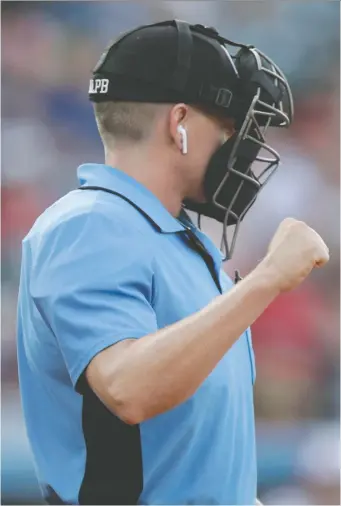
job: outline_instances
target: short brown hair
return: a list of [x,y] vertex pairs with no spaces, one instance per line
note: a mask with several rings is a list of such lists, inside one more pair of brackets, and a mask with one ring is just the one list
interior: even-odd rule
[[125,140],[138,142],[147,139],[150,133],[152,124],[157,112],[158,104],[151,103],[129,102],[115,102],[109,101],[94,104],[94,108],[95,116],[99,131],[104,143],[109,144],[116,141]]

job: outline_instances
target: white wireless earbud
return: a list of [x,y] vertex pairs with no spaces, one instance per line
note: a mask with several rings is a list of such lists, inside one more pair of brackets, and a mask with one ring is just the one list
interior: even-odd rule
[[187,154],[188,150],[187,141],[187,132],[185,128],[181,125],[180,124],[177,128],[177,131],[180,133],[182,142],[182,152],[183,154]]

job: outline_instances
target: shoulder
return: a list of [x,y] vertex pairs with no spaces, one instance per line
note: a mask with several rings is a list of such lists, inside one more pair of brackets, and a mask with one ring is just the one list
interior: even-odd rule
[[140,228],[136,216],[137,212],[133,209],[133,213],[129,213],[129,204],[123,200],[101,192],[75,190],[69,193],[54,203],[41,214],[36,221],[25,239],[31,240],[35,237],[52,235],[61,230],[70,230],[74,227],[84,226],[89,227],[96,225],[102,228],[115,230],[116,234],[126,233],[128,224],[130,232],[138,234]]
[[29,249],[32,263],[40,270],[58,271],[62,268],[67,269],[85,270],[96,269],[98,274],[128,267],[150,264],[152,246],[151,242],[145,240],[138,222],[134,221],[121,203],[113,199],[98,198],[98,192],[75,191],[68,194],[48,208],[37,220],[29,233],[24,240],[24,250]]

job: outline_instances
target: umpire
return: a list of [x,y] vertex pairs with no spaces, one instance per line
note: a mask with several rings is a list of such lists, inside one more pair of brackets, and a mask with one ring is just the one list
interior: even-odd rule
[[[27,431],[44,497],[49,504],[255,504],[257,483],[253,398],[255,367],[249,327],[281,292],[293,289],[316,267],[328,262],[328,249],[316,232],[303,223],[289,218],[280,225],[265,257],[246,278],[235,285],[222,270],[222,260],[231,257],[239,224],[278,165],[279,155],[265,140],[267,128],[290,126],[293,113],[291,91],[283,74],[273,62],[254,47],[234,43],[222,37],[215,29],[178,21],[169,21],[139,28],[123,35],[104,53],[94,71],[89,90],[105,152],[105,164],[86,164],[78,168],[79,187],[45,210],[24,240],[18,308],[18,358],[21,394]],[[223,254],[189,219],[186,208],[221,221]],[[227,239],[226,227],[234,229],[232,245]],[[263,169],[256,175],[252,162]]]

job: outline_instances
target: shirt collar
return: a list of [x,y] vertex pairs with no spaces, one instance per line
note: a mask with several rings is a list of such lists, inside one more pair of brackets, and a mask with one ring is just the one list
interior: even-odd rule
[[174,218],[153,193],[140,183],[130,176],[119,170],[103,164],[85,164],[78,167],[77,174],[81,186],[99,186],[116,192],[122,195],[134,203],[142,212],[146,213],[159,231],[165,233],[173,233],[186,230],[186,227],[181,222]]

